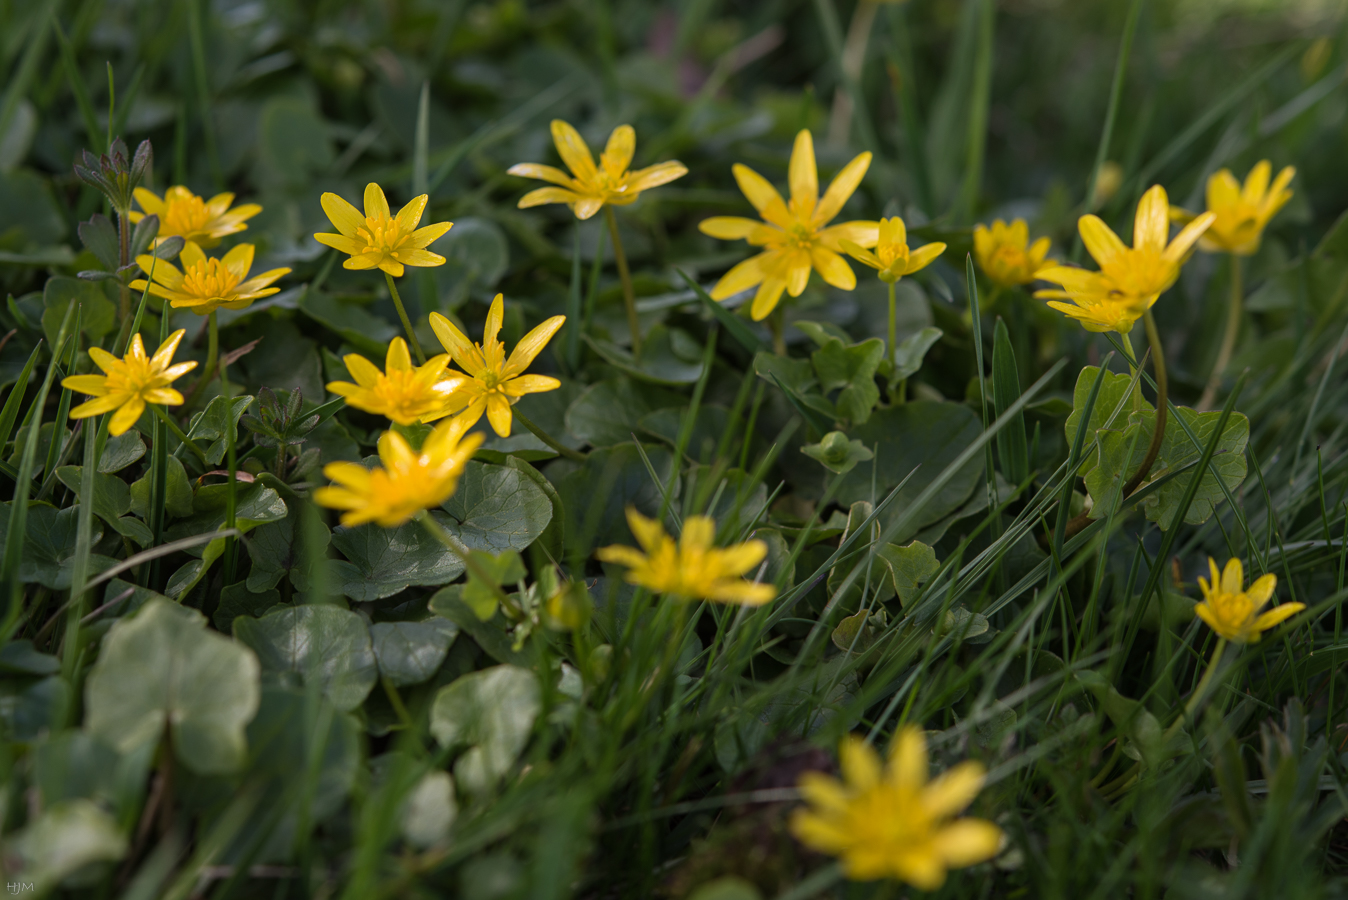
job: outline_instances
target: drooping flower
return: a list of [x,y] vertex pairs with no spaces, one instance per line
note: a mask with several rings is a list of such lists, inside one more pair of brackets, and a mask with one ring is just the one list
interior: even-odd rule
[[411,200],[394,217],[381,187],[375,183],[368,183],[364,195],[364,214],[335,193],[327,192],[321,196],[321,206],[340,234],[317,233],[313,236],[320,242],[350,256],[343,264],[345,269],[360,270],[378,268],[394,277],[402,277],[405,266],[430,267],[443,265],[446,261],[444,257],[424,249],[449,231],[453,223],[445,222],[417,228],[428,201],[428,195],[423,194]]
[[475,344],[446,317],[434,312],[430,314],[431,327],[445,349],[468,376],[454,386],[446,412],[458,414],[471,427],[485,414],[498,436],[509,437],[513,422],[510,406],[526,394],[555,390],[561,386],[559,379],[541,375],[525,375],[525,371],[565,321],[565,316],[552,316],[523,336],[507,360],[504,345],[498,338],[504,315],[503,295],[497,294],[490,308],[485,324],[482,344]]
[[1195,606],[1195,614],[1211,627],[1219,636],[1231,641],[1246,643],[1258,642],[1262,632],[1272,628],[1306,607],[1302,602],[1284,603],[1259,615],[1259,610],[1270,601],[1276,586],[1277,578],[1273,573],[1265,574],[1245,589],[1242,562],[1237,558],[1230,559],[1220,574],[1214,560],[1209,558],[1211,581],[1200,577],[1198,581],[1205,599]]
[[519,163],[509,169],[507,174],[546,181],[557,186],[534,189],[519,200],[518,207],[525,208],[554,203],[566,203],[579,220],[591,218],[605,205],[626,205],[634,202],[641,192],[673,181],[687,174],[687,168],[675,159],[634,171],[628,170],[635,151],[635,132],[631,125],[620,125],[611,134],[597,166],[587,145],[575,128],[565,121],[556,119],[551,122],[551,131],[557,151],[571,172],[571,176],[556,167],[533,163]]
[[105,373],[68,376],[62,382],[63,387],[96,398],[81,404],[70,411],[70,418],[79,419],[117,410],[109,424],[109,435],[117,436],[125,432],[138,420],[148,403],[164,405],[181,405],[184,401],[182,394],[168,385],[198,365],[194,360],[171,365],[172,358],[186,330],[181,328],[171,334],[160,346],[152,357],[147,357],[140,334],[132,335],[129,350],[122,360],[97,347],[89,347],[90,359]]
[[[1249,173],[1243,186],[1228,169],[1222,169],[1209,177],[1206,187],[1207,210],[1217,217],[1198,242],[1199,248],[1207,252],[1225,252],[1243,256],[1253,255],[1258,250],[1264,229],[1273,216],[1292,198],[1293,192],[1287,188],[1295,175],[1295,167],[1285,167],[1270,184],[1272,169],[1269,160],[1261,160]],[[1196,215],[1173,205],[1169,210],[1172,220],[1186,223],[1192,221]]]
[[1025,220],[1017,218],[1009,224],[998,218],[990,227],[980,224],[975,227],[973,234],[975,260],[988,278],[1002,287],[1012,287],[1032,282],[1044,264],[1051,242],[1048,237],[1042,237],[1030,244],[1028,225]]
[[1035,274],[1037,278],[1061,284],[1061,289],[1039,290],[1034,296],[1072,302],[1052,302],[1048,305],[1079,321],[1088,331],[1129,333],[1135,323],[1178,278],[1182,263],[1194,244],[1216,218],[1211,211],[1196,217],[1169,244],[1169,206],[1165,189],[1156,184],[1142,196],[1135,215],[1134,246],[1130,249],[1098,216],[1086,215],[1079,219],[1079,230],[1084,244],[1101,268],[1097,273],[1066,266],[1047,267]]
[[130,211],[130,221],[137,223],[147,215],[158,215],[160,222],[155,245],[170,237],[178,236],[203,248],[217,247],[223,237],[246,230],[246,221],[262,211],[259,204],[243,204],[231,209],[235,194],[220,193],[207,200],[191,192],[188,188],[179,185],[168,188],[162,198],[145,188],[136,188],[133,195],[143,211]]
[[221,307],[233,310],[247,308],[254,300],[278,293],[280,289],[270,285],[290,272],[289,268],[272,269],[248,279],[255,252],[254,245],[245,243],[235,246],[221,258],[208,258],[197,244],[188,241],[183,247],[179,259],[183,267],[181,271],[170,262],[147,255],[137,256],[137,263],[153,280],[138,279],[130,283],[133,290],[144,290],[148,284],[150,293],[168,300],[173,308],[189,310],[198,315],[207,315]]
[[386,432],[379,438],[378,451],[382,465],[369,469],[357,463],[341,461],[324,466],[324,475],[335,484],[319,488],[314,493],[315,502],[327,507],[342,510],[341,524],[349,527],[372,521],[384,527],[395,527],[406,522],[422,510],[439,506],[454,494],[461,474],[483,439],[482,434],[464,435],[463,423],[455,418],[441,421],[426,438],[419,451],[414,451],[403,436],[393,431]]
[[447,404],[451,395],[466,379],[462,377],[444,377],[449,360],[448,354],[437,355],[420,367],[413,367],[406,342],[400,337],[394,337],[388,346],[385,371],[381,372],[378,367],[359,354],[348,354],[343,358],[348,371],[357,382],[334,381],[326,386],[329,391],[345,398],[348,405],[369,412],[382,415],[401,425],[433,421],[448,414]]
[[896,283],[904,276],[923,269],[942,254],[948,245],[941,242],[933,242],[913,250],[908,247],[906,227],[901,217],[893,217],[879,221],[878,241],[873,252],[862,247],[847,238],[842,238],[839,243],[848,255],[871,268],[877,269],[880,280],[890,284]]
[[655,592],[673,595],[682,599],[701,599],[751,606],[761,605],[772,599],[776,592],[773,585],[747,581],[743,576],[762,562],[768,550],[765,542],[753,540],[719,549],[714,548],[715,521],[707,516],[688,516],[678,542],[666,534],[660,522],[643,516],[630,506],[626,512],[628,525],[642,549],[619,545],[601,548],[595,553],[600,560],[626,566],[626,581]]
[[853,880],[898,879],[922,890],[934,890],[944,883],[948,869],[964,867],[989,859],[998,852],[1003,836],[1001,829],[985,819],[953,817],[967,807],[983,786],[984,770],[979,763],[966,760],[929,783],[926,743],[922,730],[908,725],[895,737],[889,761],[882,770],[879,756],[867,742],[850,735],[839,748],[843,782],[819,772],[806,772],[798,784],[809,808],[796,810],[790,822],[794,836],[811,848],[840,857],[846,875]]
[[818,177],[811,133],[804,129],[797,134],[789,166],[790,203],[785,202],[775,188],[760,174],[739,163],[731,168],[740,188],[764,221],[728,216],[713,217],[700,222],[700,231],[715,238],[727,240],[746,239],[750,245],[764,247],[765,251],[738,264],[724,275],[710,293],[713,299],[721,300],[758,285],[751,309],[752,319],[763,320],[776,306],[784,290],[797,297],[804,291],[812,269],[832,286],[847,290],[855,289],[856,275],[840,254],[844,238],[865,249],[875,247],[880,235],[878,221],[851,221],[827,227],[858,187],[869,166],[872,154],[864,151],[847,164],[832,181],[821,199],[818,193]]

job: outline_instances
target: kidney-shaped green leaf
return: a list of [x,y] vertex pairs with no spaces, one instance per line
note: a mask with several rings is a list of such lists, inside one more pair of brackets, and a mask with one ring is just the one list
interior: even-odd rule
[[243,615],[234,619],[233,630],[236,637],[256,652],[264,670],[269,673],[297,675],[302,682],[316,681],[333,706],[344,713],[362,704],[377,679],[376,662],[365,620],[355,613],[335,606],[302,605],[277,607],[257,620]]
[[515,468],[469,461],[454,495],[441,507],[453,520],[446,525],[468,548],[498,553],[509,549],[522,550],[543,533],[552,518],[552,503],[547,494],[532,480]]
[[539,683],[531,671],[514,666],[503,665],[465,675],[440,690],[431,709],[430,729],[437,742],[446,747],[470,747],[455,765],[456,779],[471,792],[477,792],[490,786],[510,769],[527,742],[540,707]]

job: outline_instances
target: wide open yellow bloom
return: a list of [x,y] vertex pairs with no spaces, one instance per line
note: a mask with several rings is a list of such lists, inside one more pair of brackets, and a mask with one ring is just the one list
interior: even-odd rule
[[809,808],[796,810],[789,824],[794,835],[809,847],[841,858],[845,874],[853,880],[896,878],[927,892],[943,885],[948,869],[964,867],[989,859],[998,852],[1003,836],[1001,829],[985,819],[952,817],[967,807],[983,786],[984,768],[973,760],[961,763],[929,783],[927,748],[922,730],[908,725],[895,737],[889,761],[882,770],[879,756],[867,742],[850,735],[840,747],[841,782],[819,772],[806,772],[798,784]]
[[823,197],[819,197],[817,168],[811,134],[804,129],[797,134],[789,165],[790,204],[786,203],[770,182],[744,164],[734,164],[732,171],[742,191],[764,220],[725,216],[712,217],[699,223],[700,231],[715,238],[727,240],[746,239],[750,245],[768,248],[763,252],[739,263],[723,276],[711,292],[712,299],[721,300],[758,285],[751,309],[752,319],[761,320],[774,310],[784,290],[797,297],[803,292],[813,269],[829,284],[845,290],[855,289],[856,276],[841,255],[843,239],[865,249],[875,247],[879,237],[879,221],[852,221],[825,228],[858,187],[869,166],[872,154],[864,151],[847,164],[830,183]]
[[263,210],[259,204],[244,204],[230,210],[235,194],[222,192],[206,200],[182,186],[171,186],[162,198],[144,188],[136,188],[132,193],[144,212],[130,211],[130,221],[137,224],[145,215],[154,214],[160,219],[155,245],[170,237],[179,236],[204,248],[216,247],[225,236],[243,231],[247,228],[246,221]]
[[342,263],[345,269],[358,270],[378,268],[395,278],[404,275],[404,266],[431,267],[443,265],[446,258],[424,249],[449,231],[453,223],[439,223],[417,228],[428,201],[428,195],[423,194],[410,201],[394,217],[380,185],[369,182],[364,193],[364,214],[335,193],[327,192],[321,196],[322,207],[340,234],[316,233],[314,239],[352,257]]
[[619,545],[600,548],[596,553],[598,559],[627,567],[626,580],[655,592],[673,595],[682,599],[701,599],[752,606],[763,605],[777,593],[773,585],[746,581],[743,576],[762,562],[768,550],[765,542],[753,540],[721,549],[714,548],[715,521],[707,516],[691,516],[685,519],[678,544],[666,534],[660,522],[643,516],[631,506],[626,513],[629,527],[642,549]]
[[422,510],[439,506],[453,495],[465,466],[483,440],[482,434],[464,436],[463,422],[450,418],[440,423],[425,440],[420,451],[413,451],[405,439],[394,431],[385,432],[379,439],[378,450],[382,466],[370,469],[353,462],[334,462],[324,466],[324,473],[335,485],[318,488],[314,493],[314,500],[322,506],[346,511],[341,516],[341,525],[353,526],[373,521],[384,527],[395,527],[406,522]]
[[465,429],[477,423],[485,412],[492,427],[500,437],[510,436],[513,419],[510,407],[526,394],[554,390],[562,385],[558,379],[548,376],[523,374],[527,368],[565,322],[565,316],[553,316],[533,329],[521,339],[507,360],[503,343],[497,339],[503,320],[503,295],[498,293],[492,303],[485,323],[482,345],[475,344],[446,317],[434,312],[430,314],[430,324],[441,343],[452,358],[466,373],[467,377],[456,383],[446,409],[447,413],[461,413],[458,418],[466,420]]
[[1181,266],[1194,244],[1216,218],[1209,212],[1195,218],[1169,244],[1169,205],[1165,189],[1156,184],[1142,196],[1135,215],[1134,246],[1130,248],[1096,215],[1086,215],[1079,218],[1079,230],[1084,244],[1101,268],[1097,273],[1066,266],[1052,266],[1039,271],[1035,277],[1060,284],[1063,288],[1037,291],[1035,297],[1066,299],[1071,303],[1052,302],[1048,305],[1079,321],[1088,331],[1129,333],[1135,323],[1178,278]]
[[998,218],[990,227],[980,224],[975,226],[973,234],[975,260],[988,278],[998,285],[1008,288],[1032,282],[1043,265],[1052,241],[1047,237],[1042,237],[1030,244],[1028,225],[1025,220],[1017,218],[1009,224]]
[[628,171],[635,149],[635,132],[631,125],[620,125],[611,134],[597,166],[587,145],[576,129],[567,122],[558,119],[551,122],[551,131],[557,151],[574,177],[553,166],[531,163],[519,163],[509,169],[508,174],[547,181],[558,186],[534,189],[519,200],[518,207],[525,208],[554,203],[566,203],[579,220],[589,219],[605,205],[626,205],[635,201],[642,191],[668,183],[687,174],[687,168],[675,159],[634,171]]
[[840,240],[841,247],[853,258],[878,271],[881,281],[892,284],[897,282],[905,275],[911,274],[926,267],[943,253],[947,245],[941,242],[934,242],[913,250],[908,247],[905,222],[899,216],[879,221],[878,240],[874,253],[845,238]]
[[[1249,173],[1243,187],[1229,169],[1222,169],[1209,177],[1206,187],[1207,209],[1217,217],[1199,241],[1198,247],[1207,252],[1225,252],[1243,256],[1253,255],[1258,250],[1264,228],[1274,215],[1291,199],[1293,192],[1287,187],[1295,176],[1295,167],[1284,167],[1270,186],[1271,162],[1262,159]],[[1196,215],[1178,207],[1170,207],[1170,215],[1175,221],[1190,222]]]
[[385,372],[359,354],[348,354],[343,358],[348,371],[357,383],[337,381],[325,385],[329,391],[345,398],[348,405],[369,412],[385,416],[399,425],[433,421],[448,414],[447,404],[451,396],[467,379],[460,377],[444,378],[449,359],[447,354],[439,354],[420,367],[413,367],[406,342],[400,337],[394,337],[388,347]]
[[290,272],[290,268],[280,268],[267,271],[251,278],[247,277],[254,258],[255,246],[246,243],[235,246],[221,258],[208,258],[197,244],[188,241],[180,252],[181,271],[171,263],[148,255],[137,256],[137,264],[154,279],[150,283],[143,279],[131,282],[131,289],[144,290],[148,284],[150,293],[168,300],[173,308],[188,309],[198,315],[207,315],[222,307],[233,310],[247,308],[254,300],[278,293],[280,289],[270,286],[277,280]]
[[1272,597],[1277,581],[1275,574],[1267,574],[1258,579],[1245,591],[1242,562],[1237,558],[1230,559],[1220,574],[1214,560],[1209,558],[1211,582],[1201,577],[1198,580],[1205,599],[1195,606],[1195,614],[1211,627],[1219,636],[1231,641],[1246,643],[1258,642],[1262,632],[1272,628],[1305,608],[1305,603],[1293,602],[1280,605],[1262,614],[1257,613]]
[[89,357],[105,374],[73,375],[62,380],[63,388],[95,397],[70,411],[70,418],[79,419],[117,410],[109,424],[109,435],[117,436],[125,432],[139,419],[147,403],[166,405],[181,405],[184,401],[182,394],[168,386],[176,379],[197,366],[195,360],[171,365],[172,358],[186,330],[181,328],[171,334],[160,346],[152,357],[147,358],[140,334],[133,335],[127,355],[121,360],[98,347],[89,347]]

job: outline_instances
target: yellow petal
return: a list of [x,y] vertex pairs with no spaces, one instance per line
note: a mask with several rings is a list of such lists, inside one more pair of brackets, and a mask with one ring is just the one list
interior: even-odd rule
[[179,256],[179,262],[183,265],[185,269],[196,266],[199,262],[203,262],[207,259],[206,255],[200,246],[196,243],[192,241],[187,241],[184,245]]
[[1252,628],[1253,632],[1261,632],[1271,629],[1292,616],[1306,608],[1304,603],[1298,602],[1290,602],[1276,607],[1262,614],[1255,619]]
[[635,147],[635,132],[632,126],[624,124],[619,126],[611,133],[601,157],[603,168],[613,176],[619,175],[627,170],[634,155]]
[[940,242],[934,242],[916,249],[911,252],[904,274],[909,274],[919,271],[934,261],[947,249],[947,244]]
[[1256,580],[1245,593],[1253,603],[1255,609],[1261,608],[1270,600],[1276,587],[1277,579],[1276,575],[1269,573]]
[[637,511],[634,506],[626,506],[625,515],[630,530],[640,546],[649,554],[653,553],[659,548],[666,538],[663,526],[658,520],[647,518]]
[[1267,193],[1272,170],[1270,161],[1266,159],[1258,162],[1248,174],[1242,192],[1242,199],[1252,206],[1258,207]]
[[400,251],[397,258],[405,265],[417,267],[434,267],[442,265],[446,262],[446,257],[426,250],[415,249]]
[[934,849],[942,858],[946,866],[952,868],[961,868],[991,859],[997,854],[1003,839],[1002,830],[990,821],[967,817],[951,823],[940,830],[933,838]]
[[169,388],[159,388],[146,391],[143,398],[148,402],[163,405],[181,405],[184,401],[183,395],[176,390]]
[[371,182],[366,187],[363,198],[366,217],[384,220],[391,218],[390,209],[385,195],[382,189],[377,183]]
[[62,386],[72,391],[92,396],[103,396],[106,392],[106,376],[90,374],[67,376],[61,381]]
[[320,243],[336,249],[340,252],[353,256],[360,254],[363,250],[365,245],[353,238],[327,233],[316,233],[312,236]]
[[804,290],[807,285],[812,266],[810,256],[803,253],[793,253],[787,266],[786,277],[786,287],[791,296],[798,297]]
[[768,279],[761,283],[751,305],[751,316],[754,321],[761,321],[773,311],[786,287],[786,281],[778,279]]
[[634,548],[620,545],[612,545],[595,550],[595,555],[597,559],[631,568],[643,565],[646,561],[646,556]]
[[69,416],[75,419],[80,419],[109,412],[120,407],[125,400],[123,395],[99,397],[76,406],[70,411]]
[[967,807],[982,789],[985,774],[983,766],[976,762],[966,761],[955,766],[932,781],[923,793],[922,798],[923,805],[933,817],[942,818],[951,816]]
[[880,783],[882,772],[880,758],[873,748],[863,740],[853,735],[844,738],[839,750],[839,760],[840,768],[844,781],[852,791],[866,791],[875,787]]
[[585,183],[592,183],[596,178],[596,168],[590,150],[574,127],[558,118],[551,121],[551,133],[558,152],[566,165],[579,180]]
[[573,212],[579,220],[586,220],[590,218],[602,208],[604,204],[604,200],[598,197],[581,197],[572,206]]
[[229,250],[221,260],[221,264],[229,271],[241,280],[246,278],[253,262],[255,250],[254,245],[247,243],[241,243]]
[[806,220],[812,219],[818,199],[817,168],[811,133],[806,129],[802,129],[796,136],[789,164],[788,181],[791,193],[790,209],[799,217]]
[[628,177],[627,188],[629,192],[636,193],[660,186],[682,177],[687,174],[688,170],[683,164],[677,161],[667,161],[632,172]]
[[816,233],[816,238],[827,248],[836,251],[841,250],[840,240],[846,239],[864,248],[872,248],[877,245],[879,237],[879,221],[856,220],[842,223],[822,229]]
[[1221,582],[1222,593],[1233,594],[1241,593],[1244,585],[1243,566],[1240,558],[1232,558],[1227,563],[1222,573]]
[[732,168],[732,172],[741,190],[753,206],[762,214],[772,203],[784,207],[784,203],[779,193],[763,176],[746,166],[736,163]]
[[1079,232],[1086,248],[1101,268],[1109,267],[1127,248],[1120,238],[1099,217],[1092,215],[1081,216],[1079,223]]
[[429,199],[427,194],[423,194],[414,198],[401,208],[396,217],[396,221],[403,232],[408,233],[415,231],[424,211]]
[[517,207],[522,209],[542,205],[556,203],[575,203],[582,199],[581,195],[571,190],[557,187],[546,187],[533,190],[525,194],[518,202]]
[[406,372],[412,370],[410,354],[406,343],[402,337],[394,337],[389,344],[386,356],[386,372],[402,371]]
[[134,425],[144,411],[145,401],[140,396],[133,396],[113,414],[109,424],[109,434],[115,437],[124,433]]
[[1151,250],[1159,252],[1165,249],[1169,233],[1169,203],[1165,189],[1160,185],[1154,185],[1145,192],[1138,205],[1135,216],[1133,240],[1133,248],[1140,250]]
[[715,521],[709,517],[700,515],[693,515],[685,519],[680,537],[680,544],[681,548],[701,553],[706,551],[713,546],[715,535]]
[[573,179],[564,172],[552,166],[530,163],[521,163],[512,166],[507,170],[507,174],[547,181],[565,188],[574,187]]
[[351,204],[336,194],[330,192],[326,192],[321,195],[320,202],[325,213],[333,224],[344,237],[355,238],[357,229],[364,226],[364,216]]
[[917,726],[907,725],[895,736],[891,745],[889,765],[892,780],[901,785],[916,789],[926,784],[928,777],[928,760],[925,736]]
[[762,540],[751,540],[743,543],[727,547],[717,552],[716,560],[721,570],[724,574],[737,576],[745,574],[760,564],[767,554],[767,546]]
[[722,277],[713,288],[710,294],[711,298],[719,301],[760,284],[765,277],[762,264],[768,254],[764,253],[756,255],[737,264]]
[[810,252],[810,262],[828,284],[843,290],[853,290],[856,286],[856,278],[855,274],[842,257],[830,250],[817,245]]
[[[174,332],[160,345],[151,361],[152,366],[156,368],[163,368],[169,365],[176,350],[185,334],[186,329],[179,329]],[[137,334],[133,340],[133,347],[136,341],[140,339]]]
[[565,324],[566,316],[558,315],[549,318],[526,334],[517,344],[502,372],[502,379],[513,378],[524,372],[556,333]]
[[772,600],[776,594],[776,588],[770,584],[760,584],[744,580],[724,580],[716,582],[708,592],[706,599],[724,603],[732,603],[748,606],[760,606]]
[[347,369],[358,385],[367,389],[375,387],[383,376],[377,366],[358,354],[347,354],[343,359]]
[[1193,244],[1206,232],[1216,219],[1216,215],[1211,212],[1206,212],[1186,225],[1165,250],[1162,258],[1179,263],[1188,253]]
[[540,375],[522,375],[503,382],[500,389],[509,396],[520,397],[526,394],[550,391],[561,387],[561,381],[553,377]]
[[505,438],[511,436],[512,418],[509,400],[501,394],[494,393],[487,396],[486,401],[486,413],[491,426],[498,436]]
[[133,192],[133,196],[143,210],[148,214],[155,214],[160,215],[164,212],[165,206],[164,202],[156,195],[147,189],[140,187],[136,187]]
[[842,248],[848,255],[860,262],[874,269],[882,269],[886,267],[875,254],[845,238],[838,241]]
[[448,319],[439,313],[433,312],[428,316],[433,331],[444,348],[461,368],[475,377],[482,374],[483,368],[481,356],[471,340]]
[[728,240],[744,239],[764,227],[762,222],[744,217],[722,216],[707,218],[700,222],[698,227],[701,232],[717,239]]
[[860,154],[848,163],[835,177],[829,185],[822,199],[814,210],[813,221],[816,227],[824,225],[837,216],[847,201],[856,190],[867,171],[872,159],[872,154],[868,151]]

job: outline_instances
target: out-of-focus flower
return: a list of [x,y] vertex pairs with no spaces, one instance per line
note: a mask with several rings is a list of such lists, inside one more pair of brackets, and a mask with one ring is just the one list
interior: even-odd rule
[[171,334],[160,346],[152,357],[147,357],[141,335],[132,335],[129,350],[122,360],[97,347],[89,347],[90,359],[105,373],[68,376],[62,382],[63,387],[95,398],[79,405],[70,411],[70,418],[79,419],[117,410],[109,423],[109,435],[117,436],[125,432],[139,419],[147,404],[180,405],[185,401],[182,394],[169,386],[175,379],[198,366],[194,360],[172,365],[172,358],[186,330],[181,328]]
[[1211,627],[1219,636],[1231,641],[1246,643],[1258,642],[1262,632],[1272,628],[1306,607],[1301,601],[1282,604],[1259,615],[1259,610],[1269,602],[1276,587],[1276,575],[1269,573],[1256,580],[1248,589],[1244,588],[1243,566],[1238,558],[1231,558],[1220,575],[1214,559],[1209,558],[1211,581],[1200,577],[1198,581],[1205,599],[1195,606],[1195,614]]
[[405,266],[430,267],[444,265],[446,258],[424,249],[451,229],[453,223],[438,223],[417,228],[428,201],[428,195],[423,194],[410,201],[394,217],[381,187],[375,183],[368,183],[364,196],[364,215],[352,205],[336,194],[328,192],[321,196],[322,207],[340,234],[316,233],[314,239],[351,257],[343,263],[344,268],[352,270],[380,269],[393,277],[402,277]]
[[[1273,216],[1292,198],[1293,192],[1287,188],[1295,175],[1295,167],[1285,167],[1270,184],[1272,169],[1269,160],[1261,160],[1249,173],[1243,186],[1228,169],[1222,169],[1209,177],[1206,187],[1207,210],[1215,216],[1212,226],[1199,238],[1198,247],[1207,252],[1225,252],[1243,256],[1253,255],[1258,250],[1264,229]],[[1195,220],[1196,214],[1172,205],[1170,212],[1171,220],[1187,223]]]
[[143,291],[148,285],[150,293],[168,300],[172,308],[189,310],[198,315],[207,315],[222,307],[233,310],[247,308],[254,300],[278,293],[280,289],[270,285],[290,272],[290,268],[276,268],[248,278],[255,252],[254,245],[245,243],[235,246],[221,258],[208,258],[196,243],[189,242],[183,245],[179,260],[183,267],[181,271],[171,263],[148,255],[137,256],[137,263],[146,273],[152,273],[152,282],[141,279],[131,282],[130,288]]
[[382,415],[401,425],[433,421],[447,415],[447,405],[452,394],[466,379],[461,376],[444,378],[449,359],[447,354],[436,355],[421,367],[413,367],[406,342],[400,337],[393,337],[387,352],[385,371],[381,372],[378,367],[359,354],[348,354],[342,359],[355,382],[335,381],[326,385],[329,391],[345,398],[348,405],[369,412]]
[[1045,260],[1051,243],[1049,237],[1042,237],[1030,244],[1028,225],[1024,219],[1015,219],[1009,224],[998,218],[990,227],[980,224],[975,227],[973,234],[975,260],[986,276],[998,285],[1008,288],[1032,282],[1039,270],[1045,266]]
[[178,236],[203,248],[217,247],[223,237],[243,231],[247,228],[246,221],[263,210],[259,204],[244,204],[231,209],[235,194],[220,193],[207,200],[193,193],[185,186],[171,186],[161,198],[146,188],[136,188],[133,195],[143,211],[130,211],[129,218],[134,224],[150,214],[159,216],[159,229],[154,240],[155,245],[173,236]]

